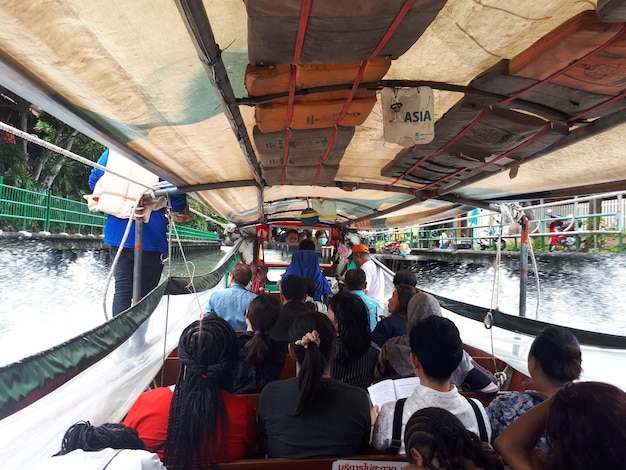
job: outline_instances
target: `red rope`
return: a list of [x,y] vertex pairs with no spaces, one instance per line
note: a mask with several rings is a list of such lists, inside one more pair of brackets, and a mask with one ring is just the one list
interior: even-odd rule
[[288,161],[289,149],[290,137],[291,131],[288,126],[285,130],[283,157],[281,177],[281,185],[284,185],[286,177],[286,170]]
[[406,15],[412,6],[413,6],[414,0],[406,0],[396,17],[390,26],[388,30],[381,40],[379,44],[372,54],[370,55],[370,59],[375,58],[385,46],[395,32]]
[[367,65],[367,60],[375,58],[385,46],[391,38],[412,6],[415,0],[406,0],[376,48],[365,61],[362,61],[352,86],[341,111],[333,130],[323,157],[319,164],[311,185],[316,185],[322,170],[322,166],[326,161],[329,155],[336,136],[338,123],[344,118],[355,95],[359,85],[363,77],[365,69]]
[[582,112],[566,120],[565,122],[569,122],[574,121],[582,117],[590,114],[595,111],[626,97],[626,90],[618,95],[589,109]]
[[[481,169],[487,167],[517,151],[524,148],[536,140],[545,133],[552,127],[552,123],[548,122],[539,132],[532,137],[494,159],[477,167],[477,169]],[[416,192],[426,190],[434,186],[470,169],[469,167],[464,167],[451,174],[448,175],[419,189],[412,190],[409,194],[415,194]]]
[[[564,68],[555,72],[548,77],[508,98],[502,100],[492,105],[492,107],[507,103],[531,91],[561,75],[589,58],[594,56],[608,47],[621,38],[626,34],[626,25],[616,35],[598,47],[581,58],[573,62]],[[491,108],[487,107],[484,111],[465,128],[459,136],[448,143],[434,153],[424,157],[398,177],[391,183],[384,188],[388,190],[398,182],[403,179],[416,168],[429,158],[437,155],[450,146],[450,144],[457,141],[459,137],[463,135],[478,123]],[[624,96],[624,92],[616,97],[609,100],[566,120],[565,122],[570,122],[616,101]],[[435,184],[445,181],[448,177],[436,181],[426,186],[419,189],[412,190],[409,194],[414,194],[418,191],[424,190],[431,187]],[[465,168],[450,175],[452,177],[469,168]],[[502,155],[507,156],[511,151]],[[491,162],[492,163],[500,159],[501,157]],[[540,132],[542,134],[546,131]]]
[[435,152],[431,154],[427,155],[421,159],[404,173],[398,177],[389,185],[388,184],[387,190],[391,187],[398,181],[404,178],[411,172],[427,159],[433,156],[437,156],[461,138],[468,132],[490,111],[490,107],[485,107],[481,112],[475,119],[454,138],[447,143]]
[[290,79],[288,103],[286,120],[285,139],[281,177],[281,185],[285,185],[286,175],[286,169],[288,161],[289,147],[290,136],[291,132],[290,128],[293,116],[293,111],[295,99],[296,78],[297,68],[302,53],[305,36],[311,9],[312,0],[303,0],[299,23],[293,59],[290,69]]
[[[526,141],[496,158],[484,164],[477,167],[477,169],[481,169],[498,161],[525,147],[536,140],[542,135],[551,127],[552,123],[548,122],[538,133]],[[570,123],[594,111],[607,106],[626,97],[626,90],[618,95],[610,99],[576,115],[564,120],[555,121],[555,123]],[[449,175],[418,189],[414,189],[408,193],[413,195],[419,191],[426,190],[459,174],[470,169],[470,167],[465,167]],[[429,155],[422,158],[414,167],[418,166],[418,165],[431,156]]]
[[332,131],[324,154],[317,168],[316,173],[312,182],[312,185],[316,185],[321,173],[323,163],[325,163],[330,153],[332,147],[336,138],[337,132],[337,124],[335,124],[332,129]]
[[497,103],[498,104],[505,104],[521,96],[558,77],[588,59],[594,56],[608,47],[621,38],[626,34],[626,26],[624,26],[616,35],[592,51],[591,51],[581,58],[571,63],[564,68],[555,72],[551,75],[535,84],[523,90],[512,96]]
[[304,41],[312,4],[312,0],[305,0],[303,1],[298,30],[298,32],[294,52],[293,64],[298,64],[302,53],[303,45]]

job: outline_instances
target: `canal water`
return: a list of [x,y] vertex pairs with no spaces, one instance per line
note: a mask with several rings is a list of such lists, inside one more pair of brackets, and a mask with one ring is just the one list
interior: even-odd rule
[[[105,321],[103,299],[111,262],[106,251],[53,251],[42,249],[13,249],[2,246],[0,250],[0,365],[4,365],[59,344],[101,324]],[[193,259],[193,269],[196,275],[209,272],[225,254],[220,251]],[[182,262],[172,263],[172,275],[185,275],[186,269]],[[112,279],[106,296],[107,310],[110,315],[114,284]]]
[[[571,259],[543,258],[537,262],[538,284],[534,271],[530,268],[527,287],[526,317],[580,329],[626,336],[626,317],[624,307],[626,303],[626,257],[622,255],[590,255]],[[452,299],[488,308],[497,306],[500,312],[518,315],[520,297],[520,283],[517,262],[500,264],[497,270],[490,264],[452,263],[437,261],[427,261],[414,264],[411,268],[416,274],[419,287]]]
[[[103,295],[110,264],[106,253],[97,251],[67,252],[40,250],[14,249],[3,247],[0,252],[0,365],[10,363],[63,342],[104,322]],[[539,320],[584,329],[626,336],[626,316],[623,309],[626,304],[626,257],[618,255],[606,255],[568,261],[545,260],[539,263],[540,282],[539,286],[540,298]],[[498,282],[494,282],[494,266],[486,264],[452,263],[428,261],[412,265],[418,279],[418,287],[435,292],[442,296],[486,307],[498,305],[501,312],[514,314],[518,312],[519,291],[519,277],[515,266],[501,265],[498,269]],[[192,258],[196,274],[206,273],[217,263],[223,252]],[[531,273],[528,284],[527,316],[534,318],[537,299],[537,290]],[[181,263],[172,267],[175,274],[183,274],[185,270]],[[110,309],[113,288],[111,284],[107,300]],[[497,303],[492,288],[497,285]]]

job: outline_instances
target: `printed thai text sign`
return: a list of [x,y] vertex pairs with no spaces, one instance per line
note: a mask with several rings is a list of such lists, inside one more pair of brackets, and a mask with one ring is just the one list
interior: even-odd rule
[[408,462],[362,460],[338,460],[334,462],[333,461],[332,470],[399,470],[407,466]]

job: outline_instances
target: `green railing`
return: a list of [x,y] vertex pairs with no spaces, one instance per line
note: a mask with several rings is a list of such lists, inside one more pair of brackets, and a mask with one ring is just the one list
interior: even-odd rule
[[49,190],[43,193],[21,188],[5,185],[0,175],[0,228],[7,231],[39,231],[64,233],[101,234],[106,220],[106,215],[89,211],[85,202],[53,196]]
[[[107,217],[107,215],[99,212],[90,212],[85,201],[78,201],[54,196],[48,191],[43,193],[3,184],[3,177],[0,175],[0,230],[9,231],[20,231],[62,233],[102,234]],[[179,240],[190,240],[219,242],[219,234],[191,228],[177,224],[175,233]]]
[[173,233],[173,237],[175,239],[177,234],[179,240],[200,241],[206,241],[219,242],[219,235],[214,232],[209,232],[201,230],[191,228],[183,225],[177,224]]
[[[502,236],[506,250],[519,251],[522,236],[518,233],[506,233],[508,226],[499,224],[471,226],[457,226],[458,222],[467,218],[460,218],[424,225],[420,227],[395,231],[391,233],[380,233],[375,235],[375,243],[378,250],[388,241],[397,241],[402,240],[409,243],[412,248],[433,249],[453,249],[496,250],[500,231],[505,231]],[[573,237],[573,243],[556,245],[555,251],[611,251],[624,252],[624,238],[626,234],[624,229],[623,214],[618,211],[575,216],[575,230],[564,232],[549,232],[549,224],[555,220],[571,221],[570,217],[554,217],[528,221],[538,229],[529,234],[535,251],[551,251],[548,242],[551,236]],[[610,217],[615,218],[617,225],[614,229],[607,229],[603,227],[602,221]],[[595,229],[587,229],[583,227],[599,227]],[[446,228],[440,226],[444,224],[450,225]],[[442,237],[444,230],[448,236]]]

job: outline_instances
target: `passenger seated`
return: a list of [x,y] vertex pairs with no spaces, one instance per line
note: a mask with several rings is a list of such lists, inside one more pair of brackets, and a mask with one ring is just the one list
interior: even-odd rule
[[35,470],[54,470],[77,469],[94,470],[106,468],[108,470],[125,470],[131,468],[141,470],[165,470],[166,468],[156,454],[147,451],[144,443],[139,437],[137,431],[118,423],[106,423],[100,426],[93,426],[89,422],[81,421],[71,426],[63,436],[61,450],[54,456],[44,460],[39,463]]
[[316,285],[316,292],[314,298],[315,301],[322,301],[327,296],[333,293],[328,281],[324,276],[320,267],[318,254],[315,251],[315,244],[312,240],[306,239],[299,243],[298,250],[293,255],[291,261],[284,274],[285,277],[292,274],[313,279]]
[[[503,458],[506,465],[513,469],[562,470],[613,469],[623,468],[626,461],[626,392],[612,385],[599,382],[574,382],[566,385],[550,398],[534,407],[521,416],[502,432],[493,444]],[[549,449],[544,453],[535,449],[539,437],[545,432]]]
[[317,247],[322,246],[329,245],[329,242],[328,237],[326,232],[322,230],[319,230],[315,232],[315,239]]
[[245,263],[239,262],[234,265],[229,274],[228,278],[229,288],[216,291],[212,293],[205,307],[204,312],[206,316],[212,312],[227,320],[236,331],[241,331],[245,330],[245,312],[256,295],[245,288],[252,279],[253,275],[251,267]]
[[[383,346],[380,352],[374,375],[374,382],[378,382],[389,378],[394,379],[414,376],[413,366],[410,359],[410,348],[408,334],[402,336],[389,339]],[[457,368],[452,374],[450,380],[459,390],[463,390],[484,393],[496,393],[499,389],[496,378],[488,371],[479,366],[466,351],[463,351],[463,359]],[[430,316],[441,316],[441,308],[435,297],[425,292],[419,291],[410,299],[407,308],[407,323],[409,331],[420,321]]]
[[369,398],[364,390],[346,384],[330,377],[330,364],[336,349],[336,330],[326,315],[312,312],[297,316],[290,329],[289,354],[297,360],[297,377],[273,382],[266,385],[261,394],[258,410],[259,438],[261,445],[265,447],[269,458],[300,458],[339,457],[365,453],[368,448],[371,421]]
[[306,295],[305,304],[313,311],[323,313],[327,313],[327,306],[324,302],[313,300],[316,295],[317,289],[315,282],[312,278],[305,277],[306,287]]
[[359,268],[347,270],[345,277],[345,286],[346,290],[358,296],[365,304],[369,313],[370,331],[373,331],[378,321],[378,314],[381,307],[379,303],[374,299],[368,296],[364,292],[367,286],[365,271]]
[[282,237],[279,237],[279,241],[283,241],[288,244],[294,245],[298,244],[299,240],[299,234],[297,230],[295,229],[288,229]]
[[337,353],[331,363],[331,376],[348,384],[365,389],[371,385],[378,356],[379,350],[375,343],[371,342],[371,335],[367,308],[362,300],[357,296],[349,292],[343,292],[331,297],[327,314],[337,331],[338,336],[337,345]]
[[137,430],[149,449],[156,450],[167,465],[176,468],[188,468],[193,465],[209,465],[213,463],[230,461],[252,456],[256,446],[256,426],[255,411],[246,397],[231,394],[232,382],[232,371],[237,361],[239,346],[235,332],[228,322],[215,314],[210,314],[186,327],[181,335],[178,346],[180,369],[175,386],[157,388],[143,393],[133,405],[123,423]]
[[412,470],[432,470],[437,469],[458,470],[503,470],[503,465],[498,455],[488,447],[486,452],[485,447],[474,433],[468,431],[457,417],[445,409],[433,407],[429,407],[416,411],[407,422],[404,440],[405,447],[410,465],[404,468]]
[[408,303],[411,298],[417,291],[416,287],[403,284],[396,286],[388,303],[388,309],[391,314],[378,322],[372,333],[372,339],[380,348],[389,338],[405,335],[407,332],[407,309]]
[[[549,326],[537,335],[531,346],[528,358],[528,369],[535,386],[535,391],[513,392],[502,395],[494,399],[487,408],[492,428],[492,439],[496,438],[515,420],[530,409],[553,395],[566,384],[579,378],[581,371],[581,352],[579,343],[575,336],[565,328]],[[542,435],[537,444],[537,449],[545,451],[549,448],[546,439]]]
[[279,342],[284,343],[286,352],[286,345],[289,341],[289,329],[295,318],[301,314],[311,310],[305,303],[306,295],[306,279],[299,276],[292,274],[283,277],[279,286],[281,299],[283,303],[277,322],[269,331],[270,337]]
[[[411,352],[410,357],[414,367],[415,375],[420,379],[420,383],[406,400],[401,414],[402,418],[401,432],[397,439],[402,440],[406,423],[411,415],[420,409],[434,406],[446,409],[458,417],[467,429],[480,436],[482,442],[489,442],[491,431],[487,415],[481,403],[475,399],[468,399],[462,396],[454,385],[450,383],[450,377],[463,358],[463,345],[457,328],[451,320],[442,317],[430,316],[414,326],[409,333]],[[396,401],[383,404],[374,426],[372,444],[375,449],[386,450],[391,447],[394,425],[394,416]],[[405,453],[403,442],[398,450],[401,454]]]
[[414,272],[408,269],[400,270],[396,272],[393,278],[393,286],[397,286],[401,284],[404,284],[412,286],[417,286],[417,279]]
[[250,394],[259,393],[268,382],[279,379],[285,362],[286,351],[284,346],[269,337],[268,332],[277,321],[281,308],[281,304],[279,299],[269,294],[259,294],[251,303],[246,313],[246,319],[247,331],[239,336],[239,358],[233,373],[233,393],[240,394]]
[[408,332],[420,321],[432,315],[441,316],[441,309],[439,304],[435,298],[431,295],[418,290],[410,299],[407,305],[407,333],[401,336],[394,337],[386,341],[381,349],[375,371],[374,378],[374,382],[378,382],[386,379],[394,379],[414,376],[414,369],[410,357],[410,349]]

